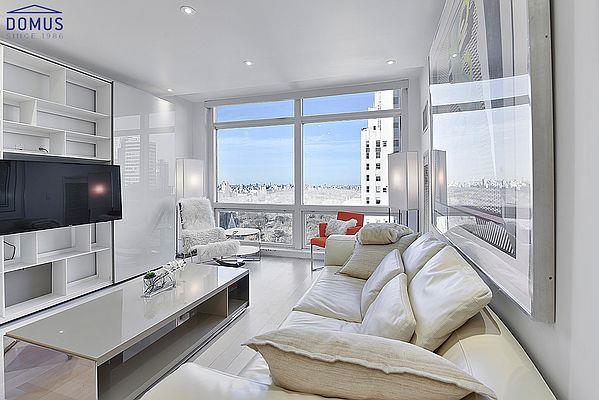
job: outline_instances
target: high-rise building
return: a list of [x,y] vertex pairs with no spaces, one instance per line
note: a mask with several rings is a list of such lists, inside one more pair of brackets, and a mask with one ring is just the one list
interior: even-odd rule
[[[373,205],[388,205],[388,154],[399,151],[400,143],[400,129],[399,118],[368,119],[368,127],[363,128],[361,134],[361,196],[362,204]],[[375,93],[373,106],[368,110],[385,110],[399,107],[399,91],[381,91]]]

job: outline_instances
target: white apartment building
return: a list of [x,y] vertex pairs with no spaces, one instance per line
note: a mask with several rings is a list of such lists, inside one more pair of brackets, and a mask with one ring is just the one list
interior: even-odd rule
[[[399,150],[399,142],[400,129],[399,119],[389,118],[368,119],[368,127],[363,128],[361,134],[361,196],[362,204],[375,205],[388,205],[388,155]],[[387,110],[396,107],[399,100],[399,91],[380,91],[375,93],[373,106],[368,110]]]

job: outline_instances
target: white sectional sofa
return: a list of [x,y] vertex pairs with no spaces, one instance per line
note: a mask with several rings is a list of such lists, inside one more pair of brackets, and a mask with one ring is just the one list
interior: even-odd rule
[[[500,319],[486,306],[484,309],[459,328],[436,350],[437,354],[451,361],[493,390],[499,400],[550,400],[555,398],[528,356]],[[353,236],[334,235],[328,239],[325,254],[325,267],[316,282],[285,320],[281,327],[308,327],[327,330],[357,332],[361,323],[360,300],[365,280],[350,277],[336,273],[353,252],[355,241]],[[190,363],[183,365],[148,392],[142,399],[147,400],[169,399],[188,400],[200,398],[213,400],[254,399],[323,399],[319,396],[287,391],[272,384],[268,366],[258,353],[238,376],[233,376]],[[487,399],[479,395],[472,394],[467,399]]]

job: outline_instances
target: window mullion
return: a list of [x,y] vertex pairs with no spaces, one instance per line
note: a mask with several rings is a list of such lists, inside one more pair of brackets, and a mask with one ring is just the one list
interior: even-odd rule
[[293,244],[295,248],[300,249],[302,248],[303,225],[302,219],[301,206],[303,203],[303,141],[301,116],[302,114],[302,103],[301,99],[296,99],[294,103],[294,190],[295,188],[293,220],[292,226]]

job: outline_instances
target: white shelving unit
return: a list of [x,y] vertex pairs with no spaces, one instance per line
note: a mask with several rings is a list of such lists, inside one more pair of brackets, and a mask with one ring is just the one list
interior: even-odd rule
[[[6,45],[0,45],[0,135],[0,157],[38,160],[107,163],[112,163],[112,82],[79,71]],[[114,282],[113,275],[113,224],[109,222],[99,223],[16,234],[4,236],[0,262],[0,324],[110,285]]]

